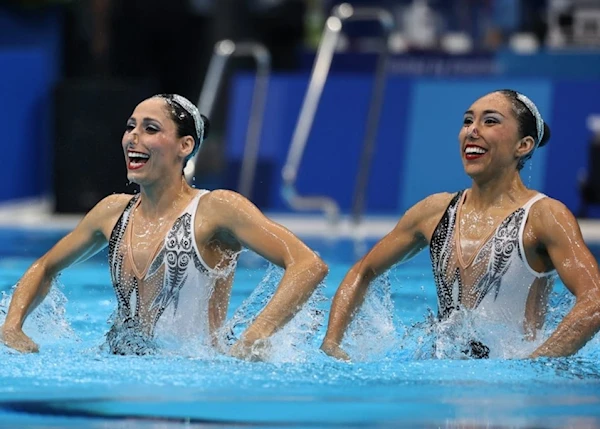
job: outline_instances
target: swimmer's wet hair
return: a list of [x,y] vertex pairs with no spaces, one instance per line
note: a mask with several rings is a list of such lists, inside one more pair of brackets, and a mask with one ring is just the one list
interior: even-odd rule
[[541,115],[533,102],[528,98],[522,94],[516,91],[508,89],[497,90],[511,101],[513,111],[519,125],[519,130],[520,138],[530,136],[535,140],[535,145],[534,149],[520,159],[517,167],[520,171],[526,162],[532,157],[533,153],[537,147],[541,147],[547,144],[551,135],[550,129],[546,122],[542,119]]
[[177,126],[178,137],[183,137],[189,135],[194,138],[194,149],[186,159],[186,162],[194,156],[199,150],[203,142],[208,136],[210,128],[210,123],[207,117],[199,113],[197,107],[186,98],[176,94],[158,94],[153,97],[164,99],[169,107],[168,110],[171,118]]

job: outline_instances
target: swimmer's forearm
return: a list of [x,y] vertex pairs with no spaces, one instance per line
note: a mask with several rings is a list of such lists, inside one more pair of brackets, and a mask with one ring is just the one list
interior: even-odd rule
[[41,260],[32,265],[19,282],[13,294],[5,322],[5,327],[21,329],[24,322],[29,313],[35,309],[47,294],[52,284],[52,276],[49,275],[45,265]]
[[291,320],[312,294],[316,288],[326,275],[328,270],[326,264],[320,260],[304,264],[298,264],[291,267],[287,267],[284,275],[273,297],[244,334],[244,340],[251,342],[269,337]]
[[600,328],[600,303],[590,299],[586,299],[577,302],[573,309],[568,313],[552,335],[531,355],[532,358],[541,357],[560,357],[573,355],[580,349],[597,333]]
[[324,339],[324,343],[329,342],[338,345],[340,344],[347,329],[354,315],[364,300],[369,283],[369,279],[360,275],[356,269],[352,269],[343,280],[334,297],[331,308],[327,331]]

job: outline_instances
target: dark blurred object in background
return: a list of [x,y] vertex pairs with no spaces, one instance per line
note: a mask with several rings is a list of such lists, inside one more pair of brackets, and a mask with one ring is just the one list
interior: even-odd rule
[[577,47],[600,47],[600,0],[548,0],[547,17],[548,15],[548,33],[547,42],[548,46],[554,48]]
[[590,140],[588,152],[588,162],[587,169],[581,170],[579,178],[581,203],[578,215],[581,218],[587,218],[589,213],[590,206],[595,205],[600,205],[600,115],[591,115],[588,119],[588,129],[592,134]]
[[132,193],[137,187],[128,184],[121,140],[125,124],[132,111],[133,107],[143,100],[152,89],[143,83],[89,80],[66,81],[59,85],[56,91],[55,104],[56,120],[54,154],[54,173],[55,211],[61,213],[83,213],[88,211],[104,197],[118,192]]
[[272,66],[274,70],[292,70],[297,68],[299,64],[299,55],[304,40],[306,4],[306,0],[251,0],[250,5],[252,28],[250,37],[262,43],[270,50],[272,58]]
[[[126,191],[124,163],[120,143],[124,123],[138,102],[156,93],[178,93],[197,103],[215,43],[223,39],[260,41],[271,51],[273,70],[293,70],[297,68],[304,35],[304,0],[80,0],[70,3],[66,9],[64,78],[56,93],[56,138],[55,189],[57,198],[56,211],[87,211],[92,203],[110,193]],[[227,69],[211,119],[211,137],[205,144],[197,162],[195,186],[214,188],[224,185],[220,181],[227,167],[223,139],[225,127],[230,76],[241,69],[253,69],[252,60],[232,59]],[[73,163],[64,161],[72,155],[79,161]],[[75,185],[70,177],[78,177]]]

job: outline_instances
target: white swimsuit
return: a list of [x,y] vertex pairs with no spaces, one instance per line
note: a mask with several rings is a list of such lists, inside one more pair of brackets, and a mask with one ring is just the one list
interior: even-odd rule
[[132,226],[128,227],[134,211],[140,201],[139,194],[132,198],[112,231],[109,247],[109,263],[111,276],[118,303],[111,330],[107,335],[107,343],[112,353],[121,354],[143,354],[152,352],[157,345],[179,341],[183,338],[207,343],[209,335],[208,316],[208,303],[217,279],[225,275],[210,268],[202,259],[195,240],[193,225],[199,199],[208,192],[200,190],[173,224],[148,265],[139,270],[133,260],[131,245]]
[[[505,218],[469,261],[464,261],[460,252],[460,240],[457,221],[465,196],[465,191],[461,191],[453,198],[433,234],[430,245],[430,253],[438,299],[438,318],[442,321],[452,317],[453,313],[466,311],[464,303],[468,302],[469,312],[476,322],[485,323],[488,331],[498,329],[499,337],[488,341],[497,343],[510,332],[523,336],[525,332],[526,318],[526,305],[532,285],[538,281],[540,287],[551,287],[555,276],[555,271],[539,273],[531,268],[525,256],[523,241],[523,234],[530,209],[534,203],[546,196],[540,193]],[[491,348],[494,344],[485,344]],[[468,297],[462,295],[468,292]]]

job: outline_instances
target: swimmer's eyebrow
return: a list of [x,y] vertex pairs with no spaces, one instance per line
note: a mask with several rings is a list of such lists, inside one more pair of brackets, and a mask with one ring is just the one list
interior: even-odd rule
[[[497,114],[503,117],[504,117],[504,115],[498,111],[489,109],[482,111],[483,115],[488,114]],[[468,110],[463,114],[466,115],[474,115],[474,113],[472,110]]]
[[[142,119],[142,123],[154,122],[160,125],[162,125],[160,121],[157,119],[149,117],[146,117]],[[127,122],[136,122],[136,120],[134,117],[130,117]]]

